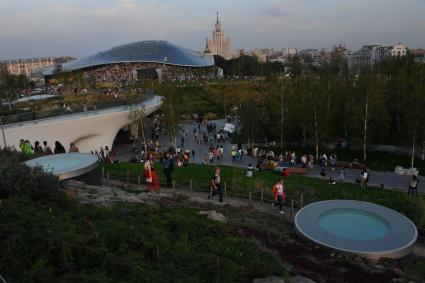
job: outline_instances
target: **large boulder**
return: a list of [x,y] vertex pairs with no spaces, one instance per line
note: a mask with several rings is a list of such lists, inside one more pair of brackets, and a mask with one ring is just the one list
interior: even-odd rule
[[215,211],[216,210],[211,210],[213,211],[200,211],[199,214],[203,215],[207,215],[207,218],[211,219],[211,220],[220,222],[225,223],[226,223],[226,219],[224,215]]

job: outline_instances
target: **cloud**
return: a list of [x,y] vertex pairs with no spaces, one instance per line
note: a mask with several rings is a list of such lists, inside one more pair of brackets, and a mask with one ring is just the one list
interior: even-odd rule
[[282,1],[278,3],[275,3],[267,7],[263,10],[263,14],[268,17],[275,18],[280,18],[285,17],[290,15],[289,8],[286,1],[284,2]]

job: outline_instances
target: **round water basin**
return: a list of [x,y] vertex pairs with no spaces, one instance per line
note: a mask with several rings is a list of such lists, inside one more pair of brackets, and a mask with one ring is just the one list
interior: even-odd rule
[[366,202],[347,200],[331,200],[314,203],[305,207],[298,212],[295,217],[295,226],[298,233],[320,245],[334,249],[366,257],[375,259],[383,257],[392,258],[400,258],[410,253],[413,248],[417,238],[417,231],[416,227],[409,219],[395,211],[382,206]]
[[90,172],[97,168],[99,161],[95,155],[82,153],[67,153],[63,154],[50,155],[37,158],[26,161],[25,164],[31,167],[41,166],[45,172],[50,172],[54,175],[58,176],[59,180],[64,180],[76,177],[81,176]]

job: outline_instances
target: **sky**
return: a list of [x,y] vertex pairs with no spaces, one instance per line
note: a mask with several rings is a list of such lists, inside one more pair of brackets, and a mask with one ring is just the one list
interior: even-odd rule
[[258,48],[328,48],[341,43],[351,50],[355,50],[366,44],[376,44],[389,45],[401,42],[412,48],[425,47],[425,0],[214,0],[38,0],[0,0],[0,59],[15,59],[58,56],[73,56],[79,58],[126,43],[144,40],[165,40],[195,50],[203,50],[206,37],[210,36],[215,20],[217,10],[220,14],[220,20],[226,36],[231,36],[234,50],[240,48],[247,50]]

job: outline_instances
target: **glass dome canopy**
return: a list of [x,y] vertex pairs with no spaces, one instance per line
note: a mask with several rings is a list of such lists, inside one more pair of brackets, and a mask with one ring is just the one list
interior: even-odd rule
[[[91,56],[63,64],[62,71],[71,71],[102,65],[124,63],[164,63],[169,65],[173,65],[191,67],[208,67],[214,65],[214,58],[210,55],[204,55],[194,51],[163,41],[152,41],[141,41],[118,46]],[[44,75],[52,74],[53,69],[44,71]]]

